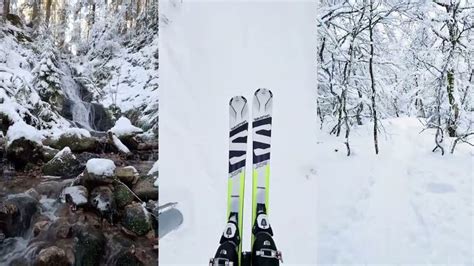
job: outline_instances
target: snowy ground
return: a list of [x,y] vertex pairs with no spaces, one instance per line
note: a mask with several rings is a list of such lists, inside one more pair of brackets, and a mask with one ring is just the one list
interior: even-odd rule
[[401,118],[383,121],[386,134],[382,134],[381,143],[381,152],[378,156],[374,154],[370,126],[363,126],[353,132],[352,141],[353,156],[347,158],[342,140],[323,133],[319,134],[316,161],[317,192],[318,264],[339,265],[426,265],[474,265],[473,234],[473,160],[474,150],[467,145],[459,146],[455,153],[442,156],[438,153],[432,153],[433,141],[433,132],[423,131],[420,122],[414,118]]
[[[306,2],[242,2],[238,1],[218,2],[175,1],[162,3],[159,10],[163,14],[160,33],[160,203],[178,201],[178,207],[185,217],[182,227],[160,239],[160,265],[180,264],[185,265],[207,265],[209,258],[214,255],[221,234],[225,224],[228,156],[228,100],[235,95],[245,95],[249,100],[258,87],[271,88],[274,94],[273,106],[274,116],[272,143],[270,206],[270,220],[275,231],[275,238],[279,248],[284,251],[285,264],[315,265],[316,261],[316,240],[316,208],[315,204],[316,180],[311,174],[316,150],[316,111],[315,30],[315,4]],[[250,249],[250,219],[244,222],[244,249]],[[245,217],[250,218],[250,194],[248,194]],[[250,192],[251,176],[248,170],[246,191]]]

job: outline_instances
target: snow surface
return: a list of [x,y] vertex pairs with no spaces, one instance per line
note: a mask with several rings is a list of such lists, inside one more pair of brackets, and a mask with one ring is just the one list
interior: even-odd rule
[[87,137],[91,137],[91,135],[89,131],[85,129],[81,128],[67,128],[64,132],[63,134],[67,136],[75,136],[79,138]]
[[[179,228],[160,239],[160,265],[206,265],[210,257],[214,255],[226,221],[226,202],[228,167],[228,102],[232,96],[243,95],[250,101],[255,90],[261,87],[269,88],[274,92],[270,202],[269,219],[274,229],[276,242],[284,257],[285,265],[316,265],[316,211],[315,202],[316,180],[311,173],[315,166],[316,136],[316,23],[316,4],[308,2],[224,2],[162,1],[159,6],[163,15],[160,31],[160,175],[160,202],[178,202],[180,211],[184,217],[183,224]],[[250,249],[251,172],[249,166],[247,173],[243,246],[246,251]]]
[[[352,156],[347,158],[343,138],[339,139],[322,132],[318,136],[317,155],[314,160],[317,164],[314,171],[317,187],[318,264],[339,265],[348,265],[352,263],[369,265],[474,265],[473,256],[473,208],[474,149],[466,144],[458,146],[454,154],[431,153],[434,146],[434,131],[423,131],[423,125],[415,118],[396,118],[382,121],[384,126],[380,139],[380,155],[374,155],[371,124],[354,129],[351,134]],[[452,143],[452,139],[445,139],[446,148]]]
[[108,159],[103,159],[95,158],[88,160],[88,161],[86,165],[87,172],[98,176],[113,176],[115,172],[116,167],[113,161]]
[[132,125],[130,121],[130,120],[125,117],[121,116],[116,122],[114,126],[109,130],[112,132],[117,136],[119,137],[121,136],[134,134],[138,133],[142,133],[143,131],[142,129]]
[[27,124],[21,120],[19,120],[11,126],[9,128],[7,132],[8,145],[10,145],[14,140],[22,138],[41,144],[44,137],[37,129]]

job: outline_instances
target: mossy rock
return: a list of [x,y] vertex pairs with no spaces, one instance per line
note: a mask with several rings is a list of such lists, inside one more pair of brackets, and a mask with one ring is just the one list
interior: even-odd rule
[[113,192],[117,208],[121,209],[128,205],[128,204],[132,203],[135,197],[134,196],[131,192],[130,189],[123,184],[115,181],[114,186],[114,192]]
[[130,252],[132,251],[128,251],[118,255],[118,256],[115,260],[115,264],[113,265],[120,266],[140,266],[145,265],[139,260],[138,260],[134,253]]
[[128,230],[134,233],[139,236],[143,236],[147,234],[152,228],[151,224],[151,220],[148,213],[144,209],[139,203],[133,203],[126,206],[124,211],[124,215],[122,219],[121,224]]
[[74,228],[75,234],[78,240],[74,248],[75,258],[75,266],[91,266],[100,265],[103,254],[105,254],[106,239],[103,233],[98,229],[92,226],[82,226]]
[[58,149],[62,149],[68,147],[74,152],[96,152],[100,150],[100,142],[96,138],[90,137],[79,137],[75,135],[70,135],[62,134],[58,140],[50,144],[54,148]]
[[13,141],[13,142],[9,144],[7,151],[7,159],[14,164],[16,170],[22,170],[26,168],[28,164],[33,165],[43,161],[44,159],[43,150],[43,146],[35,142],[22,137]]
[[53,159],[59,151],[58,149],[55,149],[48,146],[43,146],[43,156],[45,161],[49,161]]
[[66,177],[76,177],[84,170],[85,166],[81,164],[79,160],[72,154],[70,150],[66,147],[61,151],[61,155],[55,157],[49,161],[43,166],[42,171],[46,175]]

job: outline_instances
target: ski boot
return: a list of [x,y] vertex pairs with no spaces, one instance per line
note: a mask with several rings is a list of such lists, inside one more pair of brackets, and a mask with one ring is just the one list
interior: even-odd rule
[[237,215],[236,213],[231,213],[229,220],[225,228],[222,236],[220,240],[220,245],[217,250],[215,257],[210,260],[209,266],[238,266],[238,252],[240,241],[240,237],[238,228]]
[[277,250],[276,245],[273,239],[273,232],[267,217],[266,213],[266,209],[264,204],[257,204],[257,213],[256,220],[253,227],[252,232],[254,236],[254,241],[252,249],[252,266],[278,266],[282,260],[281,252]]

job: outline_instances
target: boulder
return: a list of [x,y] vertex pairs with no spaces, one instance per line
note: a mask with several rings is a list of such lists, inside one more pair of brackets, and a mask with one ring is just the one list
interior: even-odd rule
[[76,207],[81,207],[87,204],[88,202],[88,191],[86,187],[82,186],[67,186],[63,191],[65,201],[71,204]]
[[33,227],[33,236],[36,237],[41,233],[46,231],[50,225],[52,223],[49,221],[40,221],[36,223],[35,223]]
[[92,226],[82,226],[79,225],[74,228],[74,234],[77,239],[74,249],[75,261],[75,265],[101,265],[101,261],[102,257],[105,253],[106,239],[104,235],[101,230],[96,228]]
[[85,166],[80,163],[80,162],[72,152],[69,147],[65,147],[65,148],[55,155],[54,158],[49,161],[43,166],[42,170],[45,175],[58,176],[69,178],[75,177],[81,173],[84,170]]
[[45,160],[45,161],[49,161],[53,159],[59,152],[59,150],[57,149],[52,148],[48,146],[43,146],[43,156]]
[[44,195],[50,198],[58,198],[60,195],[64,187],[68,186],[72,183],[71,182],[70,180],[62,180],[58,181],[54,180],[49,180],[51,181],[46,181],[39,183],[36,187],[37,192],[42,195]]
[[128,251],[119,252],[121,253],[117,254],[113,261],[114,261],[114,265],[121,266],[140,266],[144,265],[136,256],[135,252],[134,252],[127,250]]
[[86,164],[86,168],[84,172],[82,177],[83,183],[89,186],[107,184],[112,184],[116,176],[116,172],[115,174],[116,168],[115,164],[112,160],[106,159],[101,159],[95,158],[89,160]]
[[136,168],[132,166],[127,166],[125,167],[117,167],[116,170],[116,175],[119,180],[127,184],[133,184],[137,182],[139,174]]
[[60,248],[55,246],[52,246],[41,250],[37,256],[34,265],[37,266],[68,266],[69,264],[68,259],[66,253],[63,249]]
[[114,183],[114,193],[113,191],[115,201],[117,208],[121,209],[132,202],[135,198],[131,191],[127,186],[122,183],[118,182]]
[[26,194],[22,193],[18,194],[12,195],[5,199],[0,201],[0,230],[6,237],[10,237],[23,236],[27,231],[29,229],[35,215],[39,213],[39,203],[36,199]]
[[90,197],[90,201],[91,205],[95,207],[100,213],[102,217],[107,219],[111,223],[113,223],[113,215],[117,212],[115,200],[114,195],[111,189],[107,186],[100,186],[95,188],[91,192]]
[[151,230],[152,226],[150,216],[146,210],[141,204],[137,203],[133,203],[126,206],[124,210],[124,214],[122,218],[121,223],[124,227],[124,228],[133,233],[139,236],[143,236],[147,234]]
[[153,200],[157,200],[158,198],[158,189],[154,186],[155,180],[156,179],[152,176],[146,176],[140,178],[133,188],[133,192],[141,199],[144,201]]
[[25,169],[28,164],[36,164],[44,160],[43,149],[42,145],[35,141],[22,137],[12,141],[8,146],[7,153],[7,159],[14,164],[16,170],[21,170]]
[[57,140],[50,143],[50,146],[57,149],[63,149],[68,146],[73,152],[96,152],[100,150],[100,144],[99,140],[93,137],[87,136],[83,136],[76,134],[71,134],[65,133],[60,136]]

